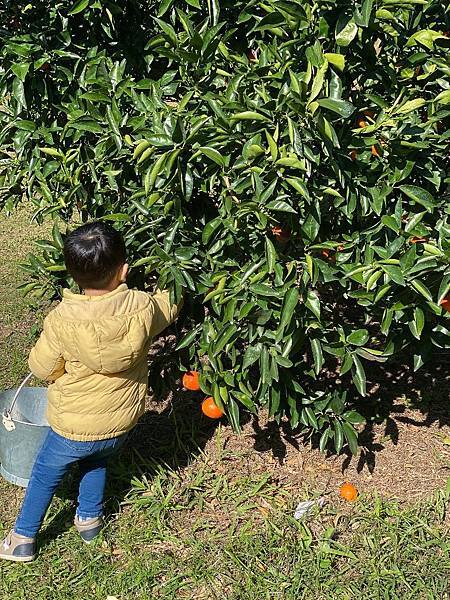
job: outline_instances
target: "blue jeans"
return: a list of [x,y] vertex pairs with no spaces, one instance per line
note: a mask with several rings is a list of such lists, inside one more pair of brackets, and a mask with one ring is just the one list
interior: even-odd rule
[[50,430],[36,459],[27,489],[21,511],[16,522],[14,529],[16,533],[29,537],[35,537],[40,528],[49,505],[58,486],[66,473],[73,464],[78,463],[81,473],[78,502],[77,515],[83,519],[101,516],[103,511],[103,499],[106,477],[106,468],[108,460],[123,444],[127,435],[105,440],[84,442],[70,440]]

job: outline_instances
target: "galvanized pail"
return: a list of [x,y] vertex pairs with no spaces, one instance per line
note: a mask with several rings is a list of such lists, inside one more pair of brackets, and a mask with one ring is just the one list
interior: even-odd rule
[[49,430],[49,426],[46,419],[47,397],[47,388],[25,387],[32,375],[30,374],[22,383],[19,388],[5,391],[0,393],[0,413],[2,420],[0,427],[0,474],[9,482],[23,487],[27,487],[35,459]]

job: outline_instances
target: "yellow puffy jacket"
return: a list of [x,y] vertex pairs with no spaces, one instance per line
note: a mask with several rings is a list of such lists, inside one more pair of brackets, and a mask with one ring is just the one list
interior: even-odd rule
[[75,294],[66,290],[62,302],[46,317],[42,335],[30,353],[29,364],[31,370],[36,377],[53,382],[49,387],[47,418],[54,431],[69,439],[83,441],[107,439],[124,434],[134,426],[144,411],[148,375],[147,354],[152,338],[163,330],[176,318],[179,307],[170,304],[168,292],[157,292],[152,295],[128,288],[126,284],[122,284],[117,289],[102,296],[90,296]]

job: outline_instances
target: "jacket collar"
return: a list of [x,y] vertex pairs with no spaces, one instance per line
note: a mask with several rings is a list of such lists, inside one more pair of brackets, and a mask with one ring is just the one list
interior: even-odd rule
[[97,302],[105,300],[113,297],[129,289],[126,283],[120,285],[114,290],[105,294],[98,296],[86,296],[88,295],[74,293],[67,289],[63,289],[63,298],[68,300],[75,301],[80,301]]

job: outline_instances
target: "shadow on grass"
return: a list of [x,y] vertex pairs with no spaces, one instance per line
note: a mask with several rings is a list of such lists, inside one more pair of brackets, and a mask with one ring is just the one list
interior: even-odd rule
[[[166,388],[165,394],[160,389],[155,395],[160,401],[153,403],[132,432],[126,445],[110,466],[106,492],[105,513],[111,515],[120,512],[121,504],[132,489],[134,480],[152,479],[162,467],[170,470],[182,468],[190,464],[204,448],[214,433],[217,423],[204,417],[200,409],[201,394],[190,392],[169,393]],[[368,372],[368,382],[369,396],[363,399],[355,399],[354,406],[367,420],[359,435],[360,449],[357,467],[359,473],[366,467],[372,473],[376,467],[376,456],[385,449],[375,428],[384,423],[384,435],[380,438],[389,438],[395,446],[399,441],[399,423],[409,423],[417,427],[441,427],[450,425],[448,357],[441,356],[416,374],[403,364],[375,365]],[[250,421],[253,429],[254,449],[258,452],[270,452],[282,465],[287,453],[288,444],[298,450],[304,442],[303,434],[291,428],[286,420],[280,424],[243,414],[243,424]],[[72,501],[57,514],[43,532],[42,539],[43,544],[71,527],[75,510],[78,487],[77,473],[75,469],[66,480],[57,495],[61,498]],[[348,467],[353,456],[344,448],[343,473]],[[413,419],[410,415],[410,408],[420,411],[424,420]],[[163,362],[169,357],[161,351],[157,358]],[[311,439],[313,447],[318,448],[318,436]],[[173,390],[176,386],[175,380],[166,381]]]
[[[450,398],[449,356],[442,353],[416,373],[403,363],[384,364],[374,363],[367,371],[367,387],[370,391],[366,398],[354,398],[353,407],[367,420],[359,435],[360,452],[356,471],[360,472],[366,467],[371,474],[375,470],[377,454],[385,450],[385,445],[377,440],[376,426],[384,423],[384,432],[382,439],[387,438],[396,446],[399,442],[399,422],[419,427],[432,427],[441,428],[450,425]],[[252,422],[254,433],[254,447],[256,451],[269,452],[281,465],[287,454],[288,444],[297,449],[305,441],[302,431],[292,429],[286,419],[278,426],[273,420],[262,425],[256,416]],[[342,452],[346,457],[342,465],[343,473],[348,467],[352,458],[350,451],[345,446]],[[411,408],[423,414],[423,419],[416,419],[409,416]],[[312,447],[318,450],[320,435],[314,435],[311,439]]]

